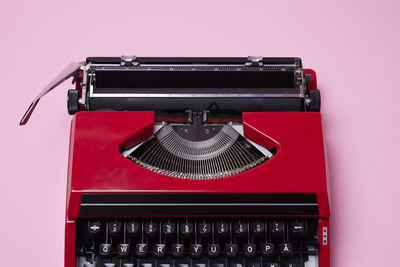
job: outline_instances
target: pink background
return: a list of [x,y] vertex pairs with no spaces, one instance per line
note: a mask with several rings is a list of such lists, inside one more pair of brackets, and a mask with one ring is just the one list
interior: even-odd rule
[[322,96],[322,109],[324,133],[331,181],[332,218],[331,243],[332,266],[399,266],[398,251],[400,239],[400,194],[399,139],[400,130],[399,108],[400,94],[399,54],[400,1],[338,1],[334,2],[306,1],[189,1],[38,1],[2,1],[0,8],[1,61],[0,66],[1,94],[0,99],[1,138],[0,171],[0,253],[2,266],[24,266],[37,267],[63,266],[63,250],[66,177],[70,119],[66,110],[66,90],[72,86],[68,81],[41,101],[27,126],[19,127],[18,122],[33,98],[68,62],[84,60],[86,56],[118,56],[122,54],[133,54],[143,56],[242,56],[253,55],[276,56],[301,56],[305,66],[316,69]]

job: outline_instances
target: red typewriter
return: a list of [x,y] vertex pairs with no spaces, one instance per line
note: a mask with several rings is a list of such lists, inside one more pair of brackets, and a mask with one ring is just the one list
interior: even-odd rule
[[65,267],[329,267],[329,210],[320,109],[320,97],[315,72],[309,69],[303,69],[301,58],[158,58],[123,56],[119,57],[91,57],[80,63],[72,63],[42,91],[32,103],[20,124],[26,124],[41,97],[71,76],[76,88],[68,91],[68,112],[72,115],[68,177],[65,242]]

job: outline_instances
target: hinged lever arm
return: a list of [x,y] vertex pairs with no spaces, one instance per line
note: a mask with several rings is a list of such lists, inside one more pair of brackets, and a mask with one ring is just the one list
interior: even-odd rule
[[81,68],[82,64],[83,63],[72,62],[47,85],[32,102],[21,120],[19,124],[20,125],[24,125],[27,123],[35,108],[41,98],[63,82],[74,75]]

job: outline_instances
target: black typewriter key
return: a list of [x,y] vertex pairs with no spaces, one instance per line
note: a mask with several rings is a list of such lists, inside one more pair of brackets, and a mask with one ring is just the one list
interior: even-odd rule
[[216,223],[215,226],[216,229],[215,230],[218,237],[224,237],[228,236],[229,230],[229,224],[227,223]]
[[129,257],[130,251],[130,245],[128,244],[118,244],[117,247],[118,256],[121,258],[124,258]]
[[243,238],[246,237],[248,232],[247,223],[234,223],[233,228],[234,235],[239,238]]
[[193,234],[194,230],[193,225],[192,223],[183,223],[181,224],[180,225],[180,232],[182,236],[182,237],[187,238],[191,238]]
[[151,223],[145,223],[144,227],[144,231],[146,235],[148,238],[152,238],[157,237],[157,233],[158,229],[157,223],[153,223],[149,222]]
[[234,263],[229,266],[231,267],[242,267],[244,266],[240,263]]
[[220,245],[218,244],[208,244],[207,247],[207,255],[210,257],[214,257],[214,258],[219,256],[220,250]]
[[90,238],[95,238],[99,237],[99,235],[102,229],[102,224],[99,222],[93,222],[88,224],[88,234]]
[[209,223],[201,223],[199,224],[198,225],[198,232],[200,236],[204,238],[204,237],[208,237],[210,233],[211,229],[211,224]]
[[164,244],[155,244],[154,247],[154,255],[159,258],[161,258],[165,256],[166,254],[166,245]]
[[262,254],[265,256],[270,257],[274,255],[274,244],[272,243],[262,243],[261,246]]
[[162,231],[165,237],[174,237],[176,234],[176,227],[175,223],[163,223],[162,226]]
[[283,266],[286,267],[296,267],[296,263],[292,262],[288,262]]
[[305,232],[305,227],[303,222],[292,222],[290,226],[290,231],[293,235],[294,236],[300,237],[304,236]]
[[109,222],[108,225],[108,230],[111,236],[116,237],[120,235],[121,231],[121,223],[119,222]]
[[256,252],[256,245],[254,244],[244,244],[243,247],[243,251],[245,256],[247,257],[251,257],[255,256]]
[[162,263],[157,266],[159,267],[171,267],[171,264],[166,263]]
[[142,262],[141,267],[153,267],[153,264],[151,263],[143,263]]
[[139,257],[143,257],[147,256],[148,252],[148,244],[144,244],[142,243],[140,244],[136,244],[136,255]]
[[176,266],[181,267],[189,267],[189,264],[179,264]]
[[104,263],[104,265],[102,266],[107,267],[115,267],[116,266],[115,263]]
[[282,234],[283,232],[283,223],[279,221],[272,221],[272,223],[271,221],[269,225],[270,227],[270,233],[274,236],[278,236]]
[[225,247],[226,256],[230,258],[233,258],[237,256],[238,252],[238,245],[236,244],[227,244]]
[[248,262],[247,267],[261,267],[260,263],[249,263]]
[[196,262],[195,267],[207,267],[207,264],[203,263],[197,263]]
[[128,234],[129,235],[135,237],[139,235],[140,226],[139,223],[135,222],[130,222],[132,223],[127,223],[126,226],[126,230]]
[[184,245],[182,244],[173,244],[171,247],[171,249],[173,257],[174,257],[178,258],[183,256],[184,254]]
[[262,222],[254,222],[256,223],[252,223],[251,230],[253,236],[256,237],[260,237],[264,236],[265,232],[265,224]]
[[134,264],[132,263],[124,263],[123,262],[122,267],[134,267]]
[[190,247],[190,256],[193,258],[197,258],[201,257],[201,256],[203,252],[203,246],[200,244],[192,244]]
[[88,241],[90,242],[85,242],[82,247],[81,250],[82,248],[82,254],[87,255],[85,256],[90,256],[94,253],[96,253],[97,247],[96,248],[94,247],[95,243],[95,242]]
[[225,265],[221,263],[216,263],[212,264],[212,267],[225,267]]
[[265,266],[268,267],[279,267],[279,264],[277,263],[269,263]]
[[280,252],[282,256],[284,256],[288,257],[292,256],[293,251],[292,244],[290,243],[281,243],[280,246]]
[[99,247],[99,255],[102,257],[107,257],[111,256],[112,249],[112,245],[110,244],[100,244]]

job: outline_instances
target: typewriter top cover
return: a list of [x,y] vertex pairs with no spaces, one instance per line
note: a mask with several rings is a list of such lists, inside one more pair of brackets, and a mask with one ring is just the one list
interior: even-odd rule
[[[77,246],[83,245],[75,240],[79,238],[79,221],[103,218],[120,218],[126,224],[132,218],[253,218],[266,217],[319,219],[320,241],[327,245],[327,230],[329,211],[320,106],[320,98],[315,72],[310,69],[303,69],[301,58],[268,58],[258,57],[236,58],[159,58],[124,56],[120,57],[88,57],[85,62],[69,64],[33,101],[20,123],[26,124],[41,97],[72,76],[75,88],[68,91],[68,112],[72,115],[68,177],[66,229],[66,266],[93,266],[97,254],[93,251],[93,261],[74,258],[80,253]],[[320,249],[319,266],[329,266],[328,251]]]

